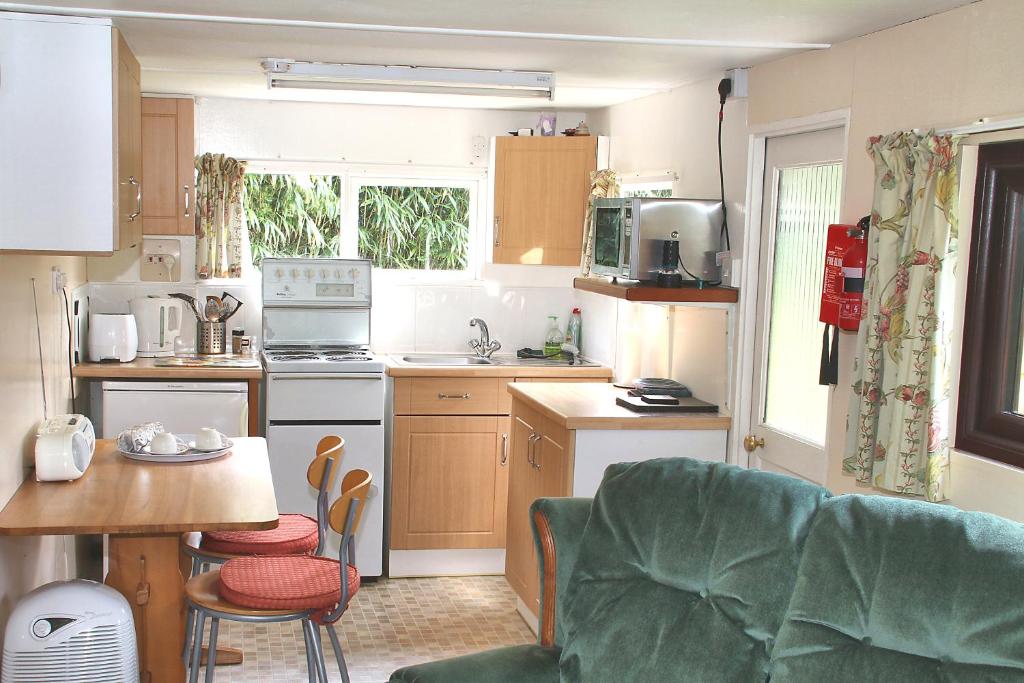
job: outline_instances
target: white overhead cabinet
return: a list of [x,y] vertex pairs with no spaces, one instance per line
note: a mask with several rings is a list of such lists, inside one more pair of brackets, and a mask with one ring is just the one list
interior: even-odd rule
[[137,244],[141,234],[141,94],[139,65],[118,31],[106,20],[0,12],[0,244],[0,251],[67,253],[109,253]]

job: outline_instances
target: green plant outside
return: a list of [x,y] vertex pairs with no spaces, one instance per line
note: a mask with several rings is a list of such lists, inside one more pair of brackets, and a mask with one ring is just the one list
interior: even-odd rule
[[[375,267],[393,269],[465,270],[468,266],[470,192],[464,188],[436,187],[364,186],[359,191],[359,220],[358,251],[360,258],[370,258]],[[278,256],[335,257],[341,252],[341,177],[292,174],[246,174],[245,179],[244,209],[246,213],[254,264],[258,269],[265,257]]]
[[359,225],[358,250],[360,258],[370,258],[375,267],[394,269],[465,270],[468,266],[469,220],[470,193],[467,188],[435,187],[363,186],[359,192]]

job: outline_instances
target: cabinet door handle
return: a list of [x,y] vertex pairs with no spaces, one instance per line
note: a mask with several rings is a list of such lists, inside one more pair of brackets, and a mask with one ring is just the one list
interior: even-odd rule
[[467,400],[471,398],[471,396],[469,393],[457,394],[448,394],[439,392],[436,397],[440,400]]
[[528,452],[529,454],[528,461],[533,468],[539,470],[541,467],[537,461],[536,452],[536,444],[542,440],[542,435],[533,432],[529,440]]
[[502,453],[500,461],[500,465],[504,467],[507,463],[508,455],[508,447],[509,435],[506,433],[502,433]]
[[142,212],[142,187],[140,182],[136,180],[135,176],[130,176],[128,180],[128,184],[136,186],[136,211],[128,215],[128,222],[134,222]]
[[535,432],[531,432],[527,442],[527,461],[532,468],[534,466],[533,457],[533,450],[534,438],[537,434]]
[[494,247],[501,247],[500,236],[500,230],[501,216],[495,216],[494,221],[494,238],[493,243]]
[[183,186],[184,198],[184,217],[189,219],[190,215],[190,193],[188,184]]

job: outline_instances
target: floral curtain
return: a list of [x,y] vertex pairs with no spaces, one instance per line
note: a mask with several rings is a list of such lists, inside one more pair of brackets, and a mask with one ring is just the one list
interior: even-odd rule
[[242,266],[247,240],[245,217],[242,204],[244,181],[245,163],[221,154],[207,154],[196,157],[197,180],[196,191],[197,251],[196,266],[198,278],[238,278],[242,276]]
[[[607,169],[591,172],[591,186],[590,199],[616,197],[620,196],[620,183],[615,171]],[[583,248],[581,262],[581,274],[585,276],[590,275],[594,237],[592,230],[592,220],[593,204],[589,200],[586,209],[583,230]]]
[[907,132],[871,138],[867,146],[876,168],[874,196],[869,233],[863,316],[858,336],[843,469],[863,484],[896,493],[922,496],[933,502],[947,498],[949,461],[948,422],[950,387],[950,360],[953,293],[958,235],[957,225],[959,140],[950,136],[923,135]]

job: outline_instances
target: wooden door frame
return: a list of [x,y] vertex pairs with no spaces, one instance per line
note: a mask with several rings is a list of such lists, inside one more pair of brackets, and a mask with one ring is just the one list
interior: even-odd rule
[[840,215],[846,188],[846,152],[849,148],[850,108],[844,108],[803,117],[783,120],[749,127],[747,167],[747,183],[742,260],[739,276],[741,296],[737,308],[736,372],[732,399],[733,421],[728,444],[728,462],[744,467],[751,467],[751,457],[743,448],[743,438],[751,431],[754,403],[753,389],[756,364],[754,356],[757,328],[757,310],[759,282],[763,196],[767,141],[772,138],[842,127],[844,132],[843,157],[844,171],[842,181]]

